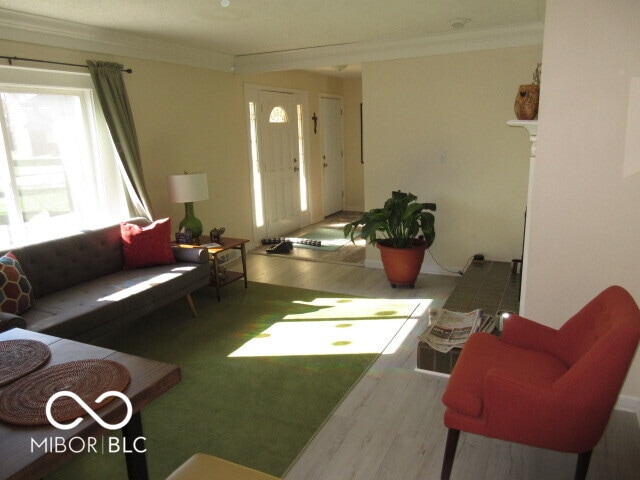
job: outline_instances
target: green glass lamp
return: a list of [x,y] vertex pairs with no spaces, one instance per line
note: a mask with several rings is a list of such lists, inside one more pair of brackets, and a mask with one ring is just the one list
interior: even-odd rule
[[179,231],[185,230],[191,232],[194,240],[197,241],[199,236],[202,235],[203,229],[201,221],[195,217],[193,204],[194,202],[208,199],[208,190],[206,173],[189,173],[186,171],[181,175],[171,175],[167,176],[167,187],[169,200],[174,203],[185,203],[185,218],[179,223]]

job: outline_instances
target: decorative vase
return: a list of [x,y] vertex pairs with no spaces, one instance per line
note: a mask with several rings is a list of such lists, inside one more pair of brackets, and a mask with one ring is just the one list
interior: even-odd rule
[[180,222],[179,226],[179,230],[182,232],[183,228],[187,231],[191,232],[193,239],[197,241],[202,233],[203,229],[201,221],[195,217],[194,212],[193,202],[185,202],[185,218]]
[[398,285],[407,285],[413,288],[420,271],[426,249],[426,241],[414,238],[412,248],[396,248],[387,246],[380,242],[375,245],[380,250],[381,258],[386,275],[393,289]]
[[518,90],[514,105],[514,111],[518,120],[532,120],[536,118],[538,114],[539,98],[540,89],[538,85],[532,84],[527,85],[521,85]]

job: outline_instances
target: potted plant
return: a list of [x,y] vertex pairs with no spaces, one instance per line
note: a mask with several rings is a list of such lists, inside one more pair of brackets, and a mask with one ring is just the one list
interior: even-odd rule
[[540,90],[541,74],[541,63],[538,63],[533,75],[533,80],[531,84],[525,85],[520,85],[514,104],[514,111],[518,120],[532,120],[536,118],[538,114]]
[[[394,190],[391,197],[387,200],[382,208],[376,208],[364,213],[360,218],[344,226],[344,237],[350,236],[352,241],[359,235],[380,250],[382,263],[388,278],[393,288],[399,285],[408,285],[413,288],[424,258],[425,250],[431,246],[435,238],[434,215],[427,210],[435,211],[437,206],[433,203],[419,203],[415,195]],[[356,230],[361,226],[361,231]]]

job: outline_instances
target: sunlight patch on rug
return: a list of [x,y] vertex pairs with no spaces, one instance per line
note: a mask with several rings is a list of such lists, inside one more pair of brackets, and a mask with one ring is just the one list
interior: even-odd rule
[[229,357],[260,357],[314,355],[375,354],[393,354],[422,316],[427,315],[431,299],[411,300],[325,298],[317,298],[311,302],[293,301],[296,303],[318,307],[314,310],[306,313],[285,315],[282,322],[276,322],[229,355]]
[[295,244],[295,247],[304,248],[315,249],[329,251],[334,251],[350,242],[350,238],[345,238],[341,229],[329,228],[318,228],[301,236],[301,238],[319,241],[321,242],[321,246],[317,246],[302,244]]

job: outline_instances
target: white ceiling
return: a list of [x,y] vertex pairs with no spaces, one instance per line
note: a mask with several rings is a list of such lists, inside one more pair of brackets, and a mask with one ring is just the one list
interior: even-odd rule
[[[534,33],[540,41],[545,0],[215,0],[0,0],[0,38],[79,48],[102,52],[120,54],[129,46],[130,56],[144,56],[135,50],[155,50],[157,55],[185,57],[184,64],[209,63],[205,66],[251,71],[298,67],[303,68],[329,67],[329,71],[338,72],[337,65],[346,65],[379,58],[382,50],[430,46],[463,42],[512,41],[518,44],[530,42]],[[451,22],[459,18],[471,19],[463,29],[452,29]]]

